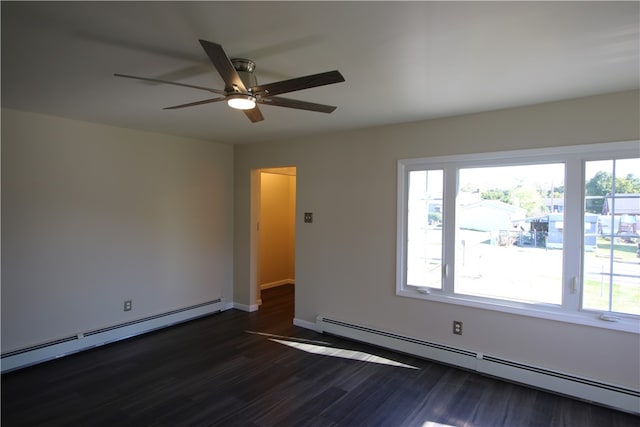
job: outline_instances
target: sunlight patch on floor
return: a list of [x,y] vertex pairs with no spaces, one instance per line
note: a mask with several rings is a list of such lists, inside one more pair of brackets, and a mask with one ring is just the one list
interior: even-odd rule
[[309,353],[348,359],[367,362],[387,365],[391,366],[408,368],[413,369],[419,369],[419,368],[367,353],[363,352],[336,348],[321,345],[271,338],[270,340],[284,345],[304,351]]
[[245,330],[245,333],[256,335],[264,336],[270,338],[283,339],[283,340],[299,342],[315,344],[328,346],[331,344],[328,342],[317,340],[313,340],[295,337],[278,335],[269,333],[254,331]]
[[429,421],[427,421],[422,424],[422,427],[456,427],[448,424],[443,424],[435,422]]

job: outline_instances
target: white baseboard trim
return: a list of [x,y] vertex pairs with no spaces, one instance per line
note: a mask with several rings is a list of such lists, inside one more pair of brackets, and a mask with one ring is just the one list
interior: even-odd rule
[[[340,336],[451,365],[463,368],[528,386],[542,389],[636,414],[640,414],[640,390],[631,389],[627,387],[605,383],[587,378],[503,359],[489,355],[422,340],[322,316],[316,318],[316,331]],[[298,320],[301,324],[310,323]]]
[[219,298],[215,300],[156,315],[90,331],[83,331],[73,335],[37,345],[4,353],[0,357],[0,371],[4,373],[75,353],[95,347],[107,344],[160,329],[222,311],[222,302]]
[[229,301],[224,301],[222,306],[221,311],[226,311],[234,308],[234,303]]
[[296,326],[312,330],[316,332],[321,332],[318,328],[317,324],[313,322],[309,322],[301,319],[295,318],[293,320],[293,324]]
[[263,290],[271,288],[289,284],[294,284],[296,280],[292,279],[282,279],[284,280],[280,280],[259,285],[260,290]]
[[233,304],[233,308],[243,311],[248,312],[253,312],[258,310],[259,308],[259,304],[249,305],[242,304],[240,303],[234,302]]

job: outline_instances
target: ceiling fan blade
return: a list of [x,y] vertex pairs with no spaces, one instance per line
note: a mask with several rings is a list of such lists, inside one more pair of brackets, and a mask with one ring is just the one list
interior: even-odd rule
[[216,98],[210,99],[184,104],[168,107],[162,108],[166,110],[177,109],[194,106],[223,101],[227,98],[222,97],[220,98]]
[[257,106],[252,109],[247,110],[243,110],[245,114],[250,120],[253,123],[265,120],[261,112],[258,107],[259,106]]
[[233,90],[235,86],[242,92],[246,94],[247,90],[231,61],[224,51],[221,45],[203,40],[198,40],[216,69],[222,78],[226,85],[225,89],[228,91]]
[[338,70],[306,76],[262,85],[258,85],[251,88],[252,93],[258,96],[265,97],[274,96],[280,94],[336,83],[342,82],[346,81]]
[[333,112],[337,107],[328,105],[320,104],[297,100],[280,97],[268,97],[257,100],[257,102],[266,105],[270,105],[312,111],[316,112],[329,113]]
[[127,78],[139,80],[148,81],[158,83],[169,84],[186,87],[203,90],[218,94],[224,95],[226,93],[222,90],[219,90],[200,86],[181,83],[150,78],[115,73],[114,76]]

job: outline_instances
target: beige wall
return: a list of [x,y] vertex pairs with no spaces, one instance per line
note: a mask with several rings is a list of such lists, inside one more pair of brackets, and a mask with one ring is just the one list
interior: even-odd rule
[[[640,139],[639,91],[626,92],[465,116],[345,132],[270,144],[248,144],[235,147],[235,195],[234,284],[236,301],[254,305],[250,291],[250,186],[252,169],[288,165],[297,166],[296,271],[296,318],[311,322],[320,314],[505,358],[635,388],[640,388],[640,335],[401,297],[395,295],[397,160],[404,158],[499,151]],[[464,321],[464,336],[452,336],[451,323],[453,319]],[[302,223],[302,212],[314,212],[314,224]]]
[[[124,129],[3,109],[2,117],[2,352],[94,329],[177,309],[223,297],[232,302],[233,192],[233,147],[211,142]],[[122,302],[129,299],[133,300],[133,311],[124,313]]]
[[273,173],[261,172],[260,202],[259,263],[259,283],[261,287],[292,282],[295,278],[294,262],[295,240],[295,176]]

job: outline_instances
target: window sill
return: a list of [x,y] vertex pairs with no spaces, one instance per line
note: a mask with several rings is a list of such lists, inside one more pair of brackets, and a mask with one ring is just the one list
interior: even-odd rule
[[585,311],[577,313],[568,313],[553,307],[541,307],[522,303],[475,298],[471,296],[452,296],[435,293],[422,293],[415,289],[403,289],[396,292],[398,296],[476,308],[512,314],[586,326],[632,333],[640,334],[640,319],[625,317],[620,317],[619,321],[608,321],[600,319],[601,313]]

